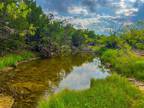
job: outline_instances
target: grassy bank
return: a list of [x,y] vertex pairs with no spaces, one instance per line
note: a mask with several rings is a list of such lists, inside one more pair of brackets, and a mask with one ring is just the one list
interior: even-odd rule
[[47,100],[44,101],[44,100],[39,103],[39,107],[37,108],[143,108],[144,104],[144,98],[141,92],[130,83],[124,78],[119,76],[115,74],[111,76],[106,79],[102,80],[92,80],[91,83],[91,88],[87,90],[79,91],[74,91],[66,90],[52,96]]
[[144,57],[136,55],[134,52],[129,50],[130,51],[118,50],[109,49],[107,50],[106,51],[102,53],[101,57],[102,61],[106,64],[110,64],[111,65],[111,69],[122,75],[129,77],[133,77],[138,79],[139,80],[143,80],[144,82]]
[[30,59],[30,58],[34,57],[34,54],[32,52],[28,51],[24,51],[24,52],[19,53],[21,54],[10,54],[3,57],[0,57],[0,69],[2,69],[9,66],[14,66],[17,65],[15,64],[24,60]]

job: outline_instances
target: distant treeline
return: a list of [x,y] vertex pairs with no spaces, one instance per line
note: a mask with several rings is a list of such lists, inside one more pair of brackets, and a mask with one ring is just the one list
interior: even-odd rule
[[16,52],[23,49],[37,51],[37,52],[41,52],[42,56],[46,56],[47,57],[52,55],[59,54],[71,53],[73,49],[81,48],[85,43],[84,42],[86,39],[86,37],[94,37],[95,33],[91,31],[85,30],[78,30],[74,28],[71,24],[67,24],[66,25],[64,21],[59,21],[53,20],[54,18],[52,14],[46,15],[44,13],[41,8],[41,7],[37,6],[35,1],[29,0],[3,0],[0,4],[0,54],[3,55],[8,54],[6,53]]
[[123,32],[119,34],[115,33],[113,33],[109,36],[102,35],[98,35],[93,31],[79,29],[75,29],[71,24],[66,24],[65,21],[60,21],[54,20],[54,16],[52,14],[46,15],[44,13],[41,8],[42,7],[37,6],[36,2],[32,0],[2,0],[2,2],[0,2],[0,55],[2,56],[8,53],[13,53],[18,52],[22,50],[30,50],[38,52],[42,55],[40,56],[48,57],[54,55],[62,54],[63,55],[72,53],[75,50],[84,49],[89,48],[99,52],[106,49],[106,48],[115,49],[127,48],[140,49],[144,49],[144,33],[143,22],[140,22],[136,24],[136,26],[125,27]]

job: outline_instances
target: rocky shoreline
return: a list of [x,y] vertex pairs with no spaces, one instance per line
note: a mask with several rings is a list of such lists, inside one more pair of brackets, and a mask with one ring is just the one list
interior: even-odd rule
[[7,95],[0,94],[0,108],[12,108],[12,106],[14,102],[14,98],[10,96],[5,96]]
[[[16,63],[16,65],[14,66],[4,67],[6,68],[0,69],[0,72],[8,72],[14,69],[20,64],[25,63],[36,60],[40,59],[40,57],[37,57],[33,58],[26,60]],[[1,108],[1,107],[0,106],[0,108]]]

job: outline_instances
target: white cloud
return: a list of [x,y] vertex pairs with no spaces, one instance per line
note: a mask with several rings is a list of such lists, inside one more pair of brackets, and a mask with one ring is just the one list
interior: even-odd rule
[[116,11],[117,16],[118,15],[122,14],[126,16],[131,16],[136,12],[139,10],[136,8],[122,8],[124,9],[120,9]]
[[74,7],[69,7],[68,10],[69,13],[72,14],[79,14],[88,15],[88,11],[85,7],[79,6],[72,6]]
[[[83,18],[72,18],[69,20],[69,24],[70,23],[74,25],[76,26],[74,27],[81,28],[85,29],[91,27],[91,25],[94,26],[105,26],[110,24],[108,22],[110,21],[115,23],[115,20],[120,19],[120,16],[115,16],[117,17],[105,15],[100,16],[102,15],[95,15],[95,17]],[[103,21],[103,23],[106,23],[102,25],[101,25]]]
[[95,18],[89,18],[79,19],[81,18],[73,19],[71,20],[70,23],[76,25],[77,26],[81,26],[83,28],[87,28],[87,26],[94,23],[98,23],[100,21],[99,18],[99,17]]
[[[69,21],[66,22],[73,24],[75,27],[82,28],[87,28],[92,30],[103,31],[109,31],[110,28],[111,30],[111,25],[116,23],[118,25],[122,23],[123,24],[129,24],[133,21],[135,20],[139,20],[139,18],[134,18],[140,10],[140,6],[143,6],[144,4],[144,0],[47,0],[47,4],[45,3],[43,3],[44,7],[43,9],[47,12],[45,13],[49,13],[49,12],[54,14],[56,19],[63,20],[65,19]],[[40,1],[42,0],[38,0],[36,1]]]
[[[115,12],[117,16],[118,15],[130,16],[134,15],[134,13],[138,11],[138,8],[136,8],[133,6],[136,1],[137,0],[127,0],[129,1],[124,0],[120,0],[120,1],[113,4],[113,6],[114,4],[116,8]],[[129,4],[128,5],[128,3],[129,3]]]

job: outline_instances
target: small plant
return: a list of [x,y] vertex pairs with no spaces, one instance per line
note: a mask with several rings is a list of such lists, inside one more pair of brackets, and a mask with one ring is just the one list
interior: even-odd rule
[[8,66],[12,66],[16,65],[16,63],[30,58],[34,56],[33,55],[31,52],[26,51],[24,52],[23,53],[18,55],[19,54],[10,54],[6,56],[2,57],[0,57],[0,69],[1,69]]

